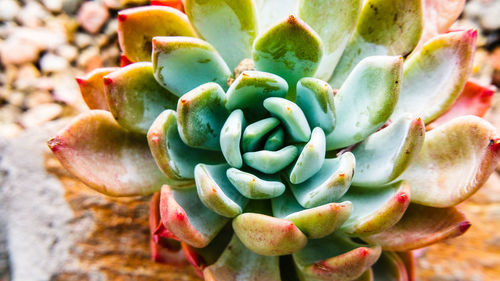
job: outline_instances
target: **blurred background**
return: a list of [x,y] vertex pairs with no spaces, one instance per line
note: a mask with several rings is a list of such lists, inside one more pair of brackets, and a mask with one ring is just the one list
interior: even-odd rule
[[[51,155],[45,145],[46,140],[65,124],[68,118],[86,109],[74,78],[99,67],[119,65],[120,57],[116,32],[116,15],[118,10],[127,7],[149,4],[149,0],[108,0],[94,1],[72,0],[0,0],[0,281],[59,280],[197,280],[189,266],[171,266],[152,263],[149,257],[148,198],[114,199],[97,194],[70,176]],[[500,280],[500,166],[484,187],[468,201],[460,206],[472,223],[472,227],[464,236],[416,251],[418,271],[416,280],[449,281],[466,281]],[[500,35],[500,0],[469,0],[462,15],[453,29],[476,28],[479,32],[478,45],[472,75],[480,84],[497,86],[493,104],[486,117],[500,131]]]

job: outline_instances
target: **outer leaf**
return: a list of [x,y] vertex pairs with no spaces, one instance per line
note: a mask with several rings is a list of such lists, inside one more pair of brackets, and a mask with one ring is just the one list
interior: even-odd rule
[[[306,77],[314,75],[322,56],[322,45],[321,40],[317,34],[305,23],[291,14],[288,19],[276,25],[257,38],[254,45],[253,56],[257,70],[268,72],[278,75],[286,80],[291,88],[294,89],[297,83],[302,77]],[[293,100],[296,98],[293,92],[289,97]]]
[[159,85],[156,81],[154,77],[151,63],[143,62],[129,65],[109,74],[104,77],[108,102],[110,110],[114,117],[121,126],[129,130],[140,133],[146,134],[149,128],[158,115],[166,109],[175,109],[177,104],[177,97]]
[[276,256],[272,257],[259,255],[246,248],[236,235],[234,235],[231,241],[216,263],[208,267],[204,271],[204,277],[206,281],[231,280],[237,281],[258,280],[280,280],[279,257]]
[[178,130],[176,113],[171,110],[167,110],[158,116],[148,132],[147,138],[151,152],[158,166],[169,179],[166,183],[175,188],[188,187],[194,186],[193,177],[194,179],[194,168],[198,163],[215,164],[224,162],[222,155],[218,152],[202,150],[187,146],[180,138]]
[[381,256],[378,260],[373,267],[374,279],[377,281],[409,281],[408,274],[405,265],[403,261],[399,256],[399,255],[393,252],[383,252]]
[[222,229],[229,219],[221,216],[206,208],[198,198],[196,188],[179,190],[171,190],[170,186],[163,185],[161,192],[160,210],[162,222],[167,229],[184,242],[194,247],[201,248],[207,246]]
[[243,196],[252,199],[268,199],[276,197],[281,195],[285,190],[285,185],[280,181],[279,177],[275,176],[270,176],[262,174],[254,175],[257,173],[250,173],[238,170],[239,169],[231,168],[226,171],[229,180]]
[[313,239],[309,240],[306,247],[293,255],[298,275],[301,280],[328,280],[349,281],[358,278],[376,262],[381,253],[381,248],[378,246],[366,246],[352,242],[349,238],[337,233],[336,233],[321,239]]
[[307,244],[307,238],[294,224],[288,220],[260,214],[247,212],[240,215],[233,220],[233,228],[235,233],[244,245],[255,253],[266,256],[274,256],[290,254],[302,249]]
[[327,150],[337,149],[357,143],[370,135],[379,129],[387,120],[393,111],[399,96],[402,72],[402,65],[403,61],[401,57],[375,56],[367,58],[360,62],[352,72],[338,93],[335,97],[336,116],[339,121],[334,131],[327,136]]
[[327,81],[330,77],[342,54],[355,27],[362,5],[362,0],[332,0],[310,1],[301,0],[299,3],[299,17],[309,24],[320,36],[324,44],[324,55],[315,76],[323,80]]
[[366,0],[357,23],[355,34],[354,32],[329,82],[333,88],[339,88],[357,64],[367,57],[381,55],[397,56],[399,55],[404,56],[412,51],[418,43],[423,28],[422,17],[422,0]]
[[438,1],[432,0],[423,0],[423,6],[424,28],[420,39],[419,46],[422,46],[425,42],[441,33],[447,32],[452,25],[457,19],[461,13],[464,7],[466,0],[442,0]]
[[361,276],[354,280],[355,281],[374,281],[373,270],[370,268],[364,272]]
[[384,232],[363,238],[363,240],[381,245],[385,250],[396,251],[406,251],[424,247],[442,240],[461,235],[470,227],[470,223],[466,220],[464,215],[455,208],[438,208],[428,207],[416,204],[411,204],[402,219],[395,225]]
[[157,167],[152,158],[144,136],[134,134],[126,131],[118,125],[109,112],[100,110],[93,110],[80,115],[48,142],[50,148],[65,168],[88,186],[102,193],[112,196],[129,196],[150,194],[158,190],[167,180]]
[[172,7],[182,12],[184,11],[184,7],[183,0],[151,0],[150,5],[165,6]]
[[298,148],[292,145],[290,145],[277,151],[266,151],[248,152],[243,155],[243,159],[245,164],[263,173],[269,174],[273,174],[281,170],[293,162],[298,155]]
[[90,109],[96,109],[109,110],[108,103],[106,97],[106,92],[103,77],[108,74],[119,69],[120,68],[110,67],[108,68],[99,68],[92,71],[83,77],[77,77],[76,80],[78,84],[83,98],[85,102]]
[[395,120],[407,112],[422,118],[425,123],[429,123],[447,111],[451,106],[463,89],[471,69],[477,32],[472,30],[467,31],[453,32],[436,37],[424,45],[421,50],[414,54],[405,62],[404,71],[403,83],[399,100],[391,119]]
[[398,182],[389,186],[381,187],[377,190],[360,188],[356,187],[351,187],[342,200],[352,201],[354,210],[352,214],[347,221],[340,229],[352,235],[366,235],[380,232],[385,230],[397,223],[401,218],[405,212],[410,202],[410,186],[404,181]]
[[281,21],[285,19],[290,15],[296,14],[297,8],[298,0],[255,0],[257,11],[258,20],[259,28],[259,33],[261,34],[267,31],[271,27]]
[[[253,42],[257,34],[257,24],[256,13],[253,1],[249,0],[213,0],[209,1],[195,0],[186,0],[185,3],[186,12],[191,22],[204,39],[213,45],[219,52],[227,63],[230,69],[234,69],[243,59],[251,57],[251,51]],[[224,37],[219,33],[224,30]]]
[[155,37],[153,40],[153,51],[152,58],[155,77],[161,85],[179,97],[191,90],[205,83],[214,82],[218,84],[226,91],[228,87],[227,82],[232,75],[230,70],[222,58],[211,45],[206,42],[199,39],[188,37]]
[[280,119],[284,125],[287,129],[287,133],[291,136],[292,141],[303,142],[308,141],[311,135],[311,130],[307,122],[307,120],[302,110],[294,103],[286,99],[282,98],[273,97],[271,98],[267,98],[263,103],[265,108],[274,116]]
[[133,8],[120,11],[118,15],[118,37],[121,49],[126,57],[133,62],[144,61],[151,61],[151,54],[152,48],[151,41],[154,36],[197,36],[193,28],[192,28],[186,15],[176,9],[168,7],[152,6]]
[[220,146],[225,159],[227,163],[233,167],[240,168],[243,164],[240,147],[240,142],[242,134],[243,129],[246,124],[245,119],[241,110],[237,109],[230,114],[220,132]]
[[211,150],[220,150],[220,132],[229,114],[224,106],[225,102],[225,95],[223,90],[217,83],[207,83],[196,88],[184,95],[180,98],[177,106],[178,118],[178,128],[182,140],[189,146]]
[[294,184],[298,184],[303,182],[310,178],[320,170],[323,165],[325,158],[326,150],[325,135],[322,129],[316,126],[312,132],[311,137],[309,141],[304,147],[292,169],[290,173],[290,182]]
[[412,188],[412,202],[435,207],[447,207],[456,205],[471,196],[486,180],[494,170],[500,160],[499,145],[495,138],[495,128],[483,119],[473,116],[463,116],[455,119],[427,133],[423,146],[416,158],[399,178],[409,181]]
[[298,82],[297,89],[297,95],[296,104],[301,108],[305,115],[311,128],[318,127],[322,128],[325,134],[329,134],[334,129],[336,120],[335,117],[335,112],[334,91],[326,82],[313,78],[303,78]]
[[356,172],[353,179],[353,184],[359,186],[376,186],[390,182],[397,178],[408,166],[416,156],[420,150],[424,141],[425,129],[424,124],[420,118],[415,119],[408,116],[402,116],[404,117],[391,124],[386,128],[373,134],[354,148],[352,152],[356,159]]

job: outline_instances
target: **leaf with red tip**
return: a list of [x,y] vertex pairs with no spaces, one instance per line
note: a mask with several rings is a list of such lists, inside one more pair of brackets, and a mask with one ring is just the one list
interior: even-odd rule
[[467,115],[474,115],[482,117],[486,114],[491,104],[493,96],[495,92],[491,87],[484,87],[472,81],[468,81],[465,85],[466,86],[450,109],[443,115],[425,127],[429,130],[433,129],[440,125],[457,117]]
[[166,228],[182,241],[194,247],[200,248],[205,247],[211,242],[229,220],[215,213],[204,206],[202,202],[198,199],[196,188],[177,190],[172,190],[169,186],[164,185],[161,190],[160,212],[162,221]]
[[412,189],[412,202],[433,207],[448,207],[456,205],[469,197],[477,191],[495,169],[500,159],[500,154],[495,140],[497,136],[494,127],[486,121],[476,116],[464,116],[456,118],[426,133],[425,141],[419,153],[400,178],[408,181]]
[[235,233],[244,245],[255,253],[266,256],[273,256],[291,254],[303,248],[307,242],[307,238],[299,229],[295,224],[288,220],[256,213],[243,213],[234,219],[232,224]]
[[376,262],[381,253],[381,246],[366,246],[352,242],[349,238],[338,233],[333,234],[321,239],[313,239],[309,240],[305,248],[293,255],[296,266],[297,273],[300,280],[324,280],[349,281],[358,278]]
[[423,45],[427,41],[433,37],[446,32],[457,19],[461,13],[464,7],[466,0],[423,0],[423,16],[424,28],[420,40],[419,45]]
[[454,207],[446,208],[438,208],[428,207],[416,204],[411,204],[402,219],[394,226],[383,232],[363,238],[366,242],[375,243],[382,246],[384,250],[395,251],[407,251],[427,246],[443,240],[461,235],[470,227],[470,222],[468,222],[463,214]]
[[120,11],[118,15],[118,37],[121,49],[123,53],[129,60],[134,62],[145,61],[151,61],[152,47],[152,38],[155,36],[188,36],[195,37],[196,33],[190,24],[187,16],[178,10],[170,7],[156,6],[148,6],[144,7],[132,8]]
[[381,281],[409,281],[408,274],[406,270],[406,267],[403,261],[399,256],[399,255],[393,252],[385,252],[385,250],[377,261],[372,267],[374,276],[374,280]]
[[79,86],[81,94],[85,102],[90,109],[96,109],[109,110],[108,102],[106,98],[106,92],[103,77],[114,71],[118,70],[119,68],[110,67],[108,68],[99,68],[94,70],[83,77],[77,77],[76,80]]
[[403,215],[410,202],[410,187],[407,182],[402,181],[386,186],[380,187],[376,189],[372,188],[351,187],[342,200],[351,201],[353,205],[353,211],[351,215],[344,225],[342,225],[341,230],[352,235],[366,235],[381,232],[397,223]]
[[48,142],[50,148],[65,168],[88,186],[102,193],[112,196],[129,196],[150,194],[160,189],[162,184],[168,179],[163,175],[154,162],[145,137],[126,131],[118,125],[109,112],[101,110],[93,110],[79,115],[67,126]]
[[204,280],[209,281],[233,280],[236,281],[259,280],[280,280],[279,256],[263,256],[255,253],[246,248],[236,235],[234,235],[231,241],[215,264],[214,264],[204,269]]
[[127,56],[122,53],[120,56],[120,67],[124,67],[128,65],[134,63],[126,57]]
[[182,12],[184,12],[184,5],[182,0],[151,0],[150,5],[155,6],[166,6],[174,8]]

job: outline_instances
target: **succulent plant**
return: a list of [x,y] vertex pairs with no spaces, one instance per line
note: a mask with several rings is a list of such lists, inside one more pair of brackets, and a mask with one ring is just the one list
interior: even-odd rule
[[64,166],[90,187],[110,196],[154,195],[151,206],[152,256],[159,261],[179,262],[178,250],[182,248],[187,258],[207,280],[411,280],[413,271],[410,251],[465,232],[471,225],[455,206],[475,193],[494,170],[499,160],[500,144],[494,128],[480,117],[487,110],[492,90],[467,81],[475,47],[476,32],[469,30],[445,33],[461,11],[464,1],[396,0],[286,0],[187,0],[168,2],[177,8],[153,6],[127,9],[118,14],[119,39],[127,67],[98,69],[78,80],[82,94],[91,111],[82,113],[49,142],[49,146]]

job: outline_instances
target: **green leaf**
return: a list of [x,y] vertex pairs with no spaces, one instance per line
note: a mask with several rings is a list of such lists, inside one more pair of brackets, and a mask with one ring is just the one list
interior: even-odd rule
[[109,109],[103,77],[114,71],[118,70],[118,67],[108,67],[106,68],[98,68],[92,71],[83,77],[77,77],[76,80],[77,81],[83,98],[87,106],[91,109],[100,109],[109,111]]
[[254,172],[250,173],[233,168],[227,169],[227,176],[229,180],[243,196],[252,199],[268,199],[276,197],[281,195],[285,190],[285,186],[280,180],[279,176],[271,176],[263,174],[258,174]]
[[177,190],[172,190],[169,186],[164,185],[161,190],[160,210],[162,222],[169,231],[185,243],[197,248],[202,248],[207,246],[223,228],[230,219],[222,216],[221,216],[207,208],[199,199],[196,188]]
[[299,17],[312,27],[320,36],[324,44],[324,55],[315,76],[323,80],[328,80],[332,74],[334,69],[340,58],[356,25],[357,20],[360,13],[363,1],[359,0],[329,0],[311,1],[299,0]]
[[447,207],[454,206],[466,199],[476,192],[495,169],[500,159],[498,141],[494,140],[498,138],[495,128],[485,120],[475,116],[462,116],[454,119],[426,133],[424,144],[416,158],[399,178],[408,181],[412,188],[412,202],[433,207]]
[[371,135],[352,150],[356,160],[355,174],[353,180],[353,184],[357,186],[378,186],[392,181],[398,177],[408,166],[416,156],[420,150],[424,141],[425,131],[425,126],[420,118],[415,119],[408,116],[403,116],[402,118],[391,124],[387,127]]
[[290,254],[302,249],[307,244],[307,238],[291,221],[261,214],[248,212],[240,215],[234,219],[232,223],[235,233],[245,246],[257,254],[267,256],[274,256]]
[[271,98],[267,98],[263,103],[265,108],[274,116],[280,119],[286,128],[288,133],[293,141],[301,142],[305,142],[309,140],[311,134],[311,130],[307,122],[307,120],[302,110],[294,103],[286,99],[282,98],[273,97]]
[[242,196],[235,188],[228,179],[226,175],[226,171],[230,166],[226,164],[216,165],[212,165],[198,164],[195,168],[195,180],[199,198],[205,206],[222,216],[229,217],[234,217],[242,213],[242,211],[248,201],[248,199]]
[[278,150],[282,148],[285,142],[284,135],[284,131],[282,127],[279,127],[273,131],[269,136],[266,141],[264,146],[264,150],[274,151]]
[[222,128],[220,134],[220,146],[225,159],[226,159],[227,163],[233,167],[241,168],[243,164],[240,148],[240,142],[243,128],[245,127],[246,123],[242,110],[237,109],[232,112],[227,119]]
[[[230,69],[234,69],[243,59],[251,57],[251,51],[253,42],[257,34],[257,22],[256,13],[253,1],[249,0],[213,0],[209,1],[197,0],[185,0],[185,7],[186,13],[193,25],[206,41],[210,43],[216,48],[227,63]],[[224,30],[224,36],[221,36],[221,30]]]
[[73,120],[53,138],[48,141],[48,145],[52,151],[64,167],[77,178],[90,187],[109,196],[124,196],[147,195],[159,190],[164,183],[168,181],[155,164],[148,147],[145,136],[129,132],[119,126],[108,111],[98,110],[93,110],[81,114]]
[[208,267],[204,270],[204,278],[206,281],[229,280],[239,281],[256,280],[279,280],[280,276],[279,257],[275,256],[263,256],[255,253],[246,248],[236,235],[234,235],[231,241],[215,264]]
[[154,77],[151,63],[145,62],[134,63],[120,69],[104,76],[104,81],[106,85],[108,103],[110,110],[114,117],[121,126],[131,131],[146,134],[149,128],[158,115],[166,109],[176,109],[178,97],[174,95],[159,85],[156,81]]
[[418,52],[411,55],[409,59],[405,62],[404,69],[403,83],[399,100],[391,119],[396,119],[406,113],[410,113],[421,118],[427,124],[434,120],[449,110],[463,89],[471,70],[474,55],[477,32],[473,30],[453,32],[438,36],[427,42]]
[[373,266],[373,272],[375,280],[386,281],[408,281],[408,273],[405,265],[403,261],[397,253],[384,251],[378,260]]
[[263,142],[263,137],[279,125],[280,121],[276,118],[270,117],[256,122],[251,124],[246,127],[243,133],[242,144],[242,150],[245,152],[249,152],[256,151]]
[[193,186],[194,170],[195,166],[199,163],[212,164],[224,163],[224,160],[220,152],[202,150],[187,146],[181,139],[178,131],[176,111],[171,110],[167,110],[160,114],[152,125],[147,136],[150,149],[153,156],[158,166],[171,181],[165,182],[175,188],[186,186]]
[[336,158],[330,159],[326,159],[321,169],[312,177],[303,183],[295,185],[290,183],[290,187],[297,201],[305,208],[311,208],[330,203],[342,197],[349,188],[351,183],[352,177],[354,173],[355,159],[352,153],[347,152]]
[[381,232],[391,227],[401,219],[410,202],[410,186],[404,180],[396,183],[376,189],[369,188],[351,187],[342,200],[351,201],[354,209],[351,215],[345,224],[341,228],[341,230],[351,235],[366,235]]
[[268,115],[263,106],[263,101],[269,97],[285,97],[288,91],[288,84],[284,79],[276,75],[270,73],[255,71],[244,71],[231,85],[227,92],[227,99],[226,108],[229,110],[233,110],[238,108],[243,110],[246,116],[249,120],[256,121],[268,116]]
[[422,32],[423,27],[422,12],[422,0],[367,0],[364,4],[357,23],[356,30],[350,39],[348,44],[332,76],[329,81],[333,88],[340,88],[355,66],[365,58],[372,56],[404,56],[410,53],[414,49],[418,42]]
[[428,207],[416,204],[410,204],[402,219],[397,224],[383,232],[363,238],[363,240],[381,245],[384,250],[395,251],[406,251],[425,247],[443,240],[461,235],[471,226],[470,222],[466,220],[464,214],[459,211],[454,207],[446,208],[438,208]]
[[248,152],[243,155],[243,159],[245,164],[263,173],[270,174],[276,173],[284,168],[294,161],[298,154],[298,148],[292,145],[290,145],[277,151],[268,151],[264,150],[255,152]]
[[229,115],[225,107],[225,94],[222,88],[217,83],[207,83],[196,88],[184,95],[180,98],[177,106],[178,120],[178,127],[181,138],[188,146],[211,150],[221,150],[220,145],[220,133],[223,126]]
[[121,49],[126,57],[133,62],[146,61],[151,61],[152,46],[151,41],[154,36],[186,36],[195,37],[196,33],[190,24],[186,15],[174,8],[157,6],[148,6],[123,10],[118,13],[118,37]]
[[338,122],[333,132],[327,135],[327,150],[337,149],[351,145],[361,141],[379,129],[389,118],[397,102],[400,90],[403,59],[400,57],[377,56],[367,58],[360,62],[352,72],[335,97],[336,118],[343,121]]
[[319,127],[323,129],[326,134],[332,132],[335,127],[335,116],[334,93],[333,89],[325,82],[321,80],[313,78],[303,78],[298,82],[297,89],[297,95],[296,104],[301,108],[305,115],[309,124],[312,128]]
[[[257,70],[268,72],[278,75],[286,80],[291,88],[294,89],[298,81],[304,77],[313,76],[318,66],[322,56],[322,45],[321,40],[317,34],[305,23],[301,20],[291,15],[288,19],[276,25],[257,38],[254,45],[253,58]],[[293,91],[289,98],[295,99]]]
[[326,146],[325,135],[322,129],[316,126],[312,132],[311,137],[309,141],[304,147],[292,169],[289,176],[291,184],[298,184],[303,182],[307,180],[317,173],[323,165],[325,158],[326,150]]
[[227,82],[232,73],[222,58],[211,45],[206,42],[199,39],[188,37],[153,37],[153,52],[152,57],[154,73],[156,79],[161,85],[179,97],[191,90],[205,83],[214,82],[218,84],[226,91],[228,87]]
[[310,239],[305,247],[300,251],[293,254],[297,272],[300,280],[332,280],[347,281],[355,279],[359,277],[375,263],[381,254],[381,250],[380,246],[367,246],[353,242],[347,237],[339,233],[334,233],[324,238],[318,239]]

